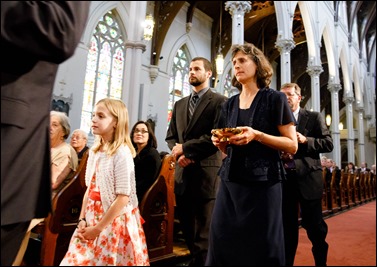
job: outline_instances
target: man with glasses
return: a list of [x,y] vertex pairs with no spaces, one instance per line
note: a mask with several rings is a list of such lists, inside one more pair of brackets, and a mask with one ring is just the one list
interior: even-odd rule
[[301,225],[307,232],[308,237],[312,243],[312,251],[316,266],[326,266],[328,247],[326,240],[328,228],[322,216],[322,195],[323,191],[322,168],[321,164],[320,153],[325,153],[333,151],[333,142],[329,131],[322,116],[319,112],[309,111],[300,107],[301,95],[301,88],[295,83],[287,83],[281,86],[281,92],[285,93],[288,99],[289,104],[297,122],[297,131],[298,149],[295,155],[293,155],[294,163],[294,167],[286,168],[286,179],[283,184],[283,218],[285,242],[286,262],[286,266],[293,266],[298,243],[299,230],[298,217],[299,207],[301,212]]

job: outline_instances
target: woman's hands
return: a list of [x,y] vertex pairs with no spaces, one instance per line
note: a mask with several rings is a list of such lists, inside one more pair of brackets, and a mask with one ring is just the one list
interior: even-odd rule
[[212,135],[211,139],[213,144],[217,147],[224,153],[226,153],[226,146],[230,144],[235,145],[246,145],[253,140],[258,138],[262,133],[259,131],[253,129],[253,128],[246,126],[241,126],[243,127],[238,127],[236,128],[242,130],[242,132],[238,134],[232,135],[227,135],[227,138],[224,138],[224,135],[221,134],[221,132],[216,132],[216,133]]

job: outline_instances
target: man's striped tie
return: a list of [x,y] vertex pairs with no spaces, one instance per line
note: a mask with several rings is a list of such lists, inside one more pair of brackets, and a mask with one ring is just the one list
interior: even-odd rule
[[189,104],[189,119],[191,119],[194,111],[195,109],[196,104],[199,98],[199,96],[195,93],[191,98]]

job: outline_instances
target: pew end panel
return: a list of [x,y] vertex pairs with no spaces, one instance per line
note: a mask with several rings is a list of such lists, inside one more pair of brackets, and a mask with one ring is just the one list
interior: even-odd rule
[[78,221],[82,205],[82,201],[86,190],[85,181],[85,175],[88,156],[88,150],[83,156],[79,166],[72,179],[57,195],[52,201],[53,212],[49,214],[44,223],[44,227],[42,239],[40,258],[40,262],[42,266],[55,266],[59,265],[65,254],[68,249],[69,243]]
[[349,194],[347,184],[348,176],[351,175],[347,172],[344,172],[342,169],[341,173],[341,177],[339,185],[340,191],[340,203],[341,210],[344,210],[349,208]]
[[341,208],[340,192],[339,183],[340,185],[341,175],[341,171],[339,170],[334,170],[331,174],[331,179],[329,191],[329,209],[333,214],[339,212]]
[[171,154],[166,154],[162,160],[162,165],[157,179],[144,195],[142,200],[139,206],[141,215],[145,221],[143,225],[147,243],[149,258],[151,263],[168,260],[175,257],[173,250],[173,237],[174,215],[174,206],[175,202],[174,187],[175,159]]
[[328,173],[327,168],[324,168],[322,171],[322,177],[323,185],[322,202],[322,215],[325,216],[329,215],[330,211],[328,208],[329,206],[329,202],[328,195],[329,185],[327,181],[327,177]]

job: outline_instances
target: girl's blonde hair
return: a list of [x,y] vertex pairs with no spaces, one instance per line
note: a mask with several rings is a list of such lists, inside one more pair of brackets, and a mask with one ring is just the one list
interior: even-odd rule
[[[134,146],[132,144],[129,132],[129,120],[128,111],[125,104],[121,100],[108,98],[105,98],[98,101],[96,105],[100,104],[102,103],[109,111],[113,115],[117,122],[112,142],[109,145],[108,149],[106,153],[110,156],[114,154],[119,147],[124,144],[128,146],[131,151],[133,157],[137,156]],[[102,137],[97,135],[92,149],[92,150],[97,153],[103,143]]]

